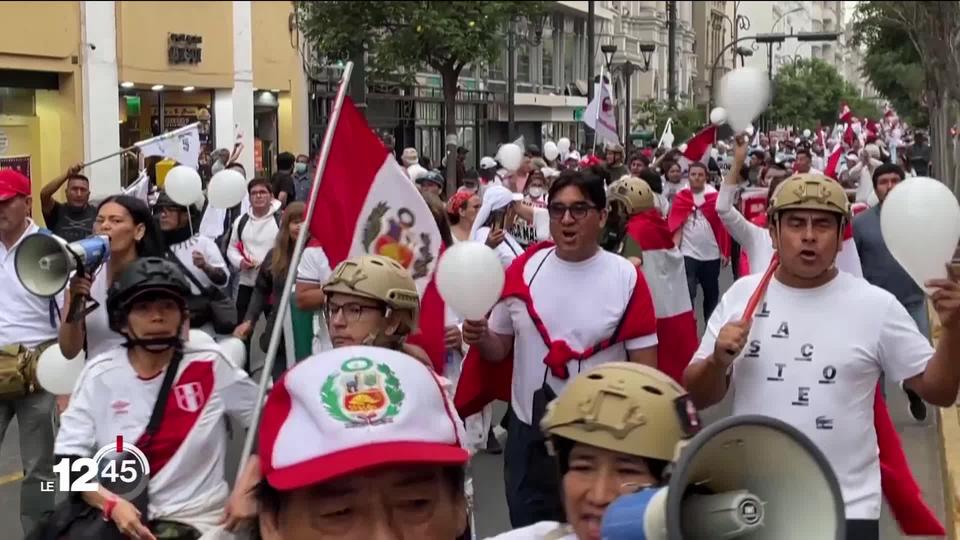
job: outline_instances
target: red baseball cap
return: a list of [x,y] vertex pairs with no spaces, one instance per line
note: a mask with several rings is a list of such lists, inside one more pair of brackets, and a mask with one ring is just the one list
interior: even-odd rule
[[432,371],[417,360],[400,352],[378,347],[352,346],[329,350],[304,360],[288,371],[272,389],[264,407],[259,433],[261,468],[267,482],[277,490],[288,491],[324,482],[380,466],[426,464],[446,466],[464,466],[470,457],[464,445],[466,433],[452,403]]
[[8,200],[18,195],[27,196],[31,196],[31,180],[19,172],[11,168],[0,169],[0,202]]

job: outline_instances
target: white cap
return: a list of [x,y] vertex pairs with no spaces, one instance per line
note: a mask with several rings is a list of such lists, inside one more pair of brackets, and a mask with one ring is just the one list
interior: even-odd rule
[[497,161],[493,157],[485,156],[481,158],[479,165],[480,169],[486,170],[498,167]]
[[452,404],[437,378],[428,367],[416,359],[403,353],[379,347],[351,346],[320,353],[302,361],[285,373],[271,391],[264,407],[259,436],[262,472],[268,483],[277,490],[288,491],[321,483],[353,473],[385,465],[429,464],[459,466],[466,464],[469,456],[464,446],[465,432]]

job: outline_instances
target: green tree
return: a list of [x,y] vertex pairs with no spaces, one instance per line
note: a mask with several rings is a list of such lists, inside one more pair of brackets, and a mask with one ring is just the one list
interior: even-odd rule
[[[911,95],[917,96],[914,104],[926,108],[931,136],[933,174],[957,193],[960,189],[960,162],[955,155],[949,131],[955,124],[960,103],[960,2],[864,1],[858,4],[855,14],[855,31],[858,43],[866,47],[867,57],[873,57],[873,64],[864,66],[865,72],[879,92],[895,103]],[[921,71],[919,79],[916,71],[905,69],[898,71],[894,66],[911,63]],[[888,59],[891,65],[876,65]],[[923,84],[916,93],[918,79]]]
[[702,108],[690,107],[674,110],[670,110],[667,103],[654,100],[646,100],[634,106],[632,126],[634,131],[645,130],[653,131],[655,135],[655,140],[659,140],[668,120],[672,118],[672,129],[675,139],[674,145],[678,146],[689,138],[707,124],[706,111]]
[[879,119],[880,113],[875,103],[860,98],[856,89],[842,78],[834,67],[819,59],[800,59],[783,66],[777,73],[774,80],[774,98],[770,111],[775,123],[802,129],[814,129],[818,124],[831,126],[836,123],[841,102],[846,102],[856,117]]
[[[316,52],[328,63],[365,56],[368,75],[375,77],[388,75],[392,78],[410,80],[417,71],[429,67],[441,76],[444,100],[445,131],[448,139],[456,135],[455,110],[458,80],[466,65],[487,64],[498,60],[507,40],[508,27],[512,20],[521,17],[538,17],[544,12],[542,2],[510,1],[485,2],[481,1],[331,1],[317,2],[301,1],[297,3],[300,25],[306,37],[315,47]],[[448,191],[454,189],[455,160],[450,156],[456,145],[448,145]]]
[[863,48],[863,58],[861,72],[878,92],[890,102],[901,118],[913,126],[924,127],[928,125],[927,111],[921,100],[924,88],[924,75],[919,54],[912,44],[906,32],[898,28],[886,28],[881,32],[874,32],[880,29],[873,26],[874,22],[869,17],[855,21],[852,46]]

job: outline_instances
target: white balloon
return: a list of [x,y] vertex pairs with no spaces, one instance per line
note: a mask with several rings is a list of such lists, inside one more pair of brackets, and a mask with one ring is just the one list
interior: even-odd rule
[[727,122],[735,132],[742,132],[760,114],[766,109],[769,104],[771,93],[770,82],[765,72],[759,69],[750,67],[744,67],[733,71],[724,76],[720,83],[718,101],[719,105],[727,111]]
[[439,260],[436,272],[436,282],[440,295],[453,311],[469,320],[481,320],[500,298],[505,278],[503,268],[498,257],[494,251],[483,243],[472,241],[458,243],[446,250]]
[[809,138],[811,135],[811,130],[807,129],[806,128],[803,132],[803,137],[805,138]]
[[571,142],[568,138],[564,137],[558,140],[557,147],[561,153],[569,153],[571,146]]
[[164,181],[164,190],[174,202],[184,206],[188,206],[194,203],[202,194],[202,187],[200,177],[196,170],[189,167],[180,165],[172,168],[167,174]]
[[225,169],[212,176],[208,186],[208,194],[211,206],[215,208],[228,209],[240,204],[247,192],[247,179],[239,172],[232,169]]
[[517,170],[520,166],[523,158],[523,151],[521,147],[513,143],[509,143],[500,147],[497,154],[497,160],[503,167],[512,172]]
[[552,161],[556,160],[560,153],[559,149],[557,144],[552,141],[549,141],[544,145],[543,154],[547,161]]
[[716,107],[711,111],[710,116],[710,120],[712,124],[717,125],[721,125],[725,123],[727,119],[727,114],[726,110],[722,107]]
[[246,347],[244,343],[241,339],[234,337],[228,337],[216,343],[221,349],[222,354],[236,366],[241,367],[244,365],[246,358]]
[[213,337],[201,330],[197,329],[190,329],[189,334],[187,342],[196,345],[212,344],[216,343]]
[[933,292],[923,286],[925,282],[932,279],[943,279],[948,277],[946,266],[952,259],[960,238],[960,206],[950,189],[937,180],[926,177],[913,177],[901,182],[886,195],[881,214],[881,234],[892,255],[922,289]]
[[39,357],[36,369],[37,380],[41,387],[48,392],[55,395],[70,395],[72,392],[84,365],[85,355],[82,350],[74,359],[66,359],[57,343],[46,349]]
[[755,132],[755,129],[752,123],[747,126],[746,130],[745,130],[748,135],[753,136]]

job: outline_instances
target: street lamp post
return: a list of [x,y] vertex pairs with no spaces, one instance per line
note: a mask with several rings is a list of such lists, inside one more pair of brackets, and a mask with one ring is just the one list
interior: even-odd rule
[[[525,19],[510,22],[508,32],[508,81],[507,85],[508,117],[508,140],[515,140],[515,103],[516,71],[516,49],[518,40],[527,45],[535,47],[541,45],[546,16],[542,15],[529,20]],[[526,32],[518,33],[518,24],[528,28]]]
[[632,75],[636,72],[647,73],[650,69],[650,64],[652,56],[656,49],[656,45],[652,43],[640,43],[639,49],[642,56],[643,64],[636,64],[628,59],[619,66],[620,73],[625,77],[625,92],[626,96],[625,111],[625,126],[624,130],[625,136],[625,155],[629,156],[631,151],[631,142],[630,134],[632,115]]

